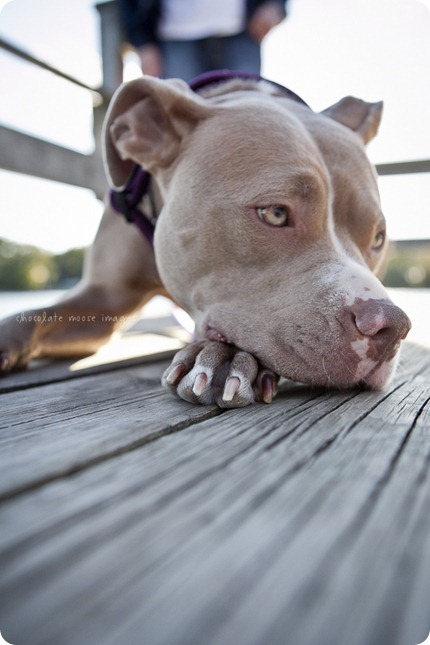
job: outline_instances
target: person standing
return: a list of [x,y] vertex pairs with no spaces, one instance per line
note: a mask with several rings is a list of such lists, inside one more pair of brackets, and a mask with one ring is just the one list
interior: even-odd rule
[[125,40],[135,48],[139,55],[143,73],[164,78],[181,78],[187,82],[202,73],[219,69],[227,69],[259,74],[261,65],[260,43],[268,32],[286,17],[286,0],[117,0]]

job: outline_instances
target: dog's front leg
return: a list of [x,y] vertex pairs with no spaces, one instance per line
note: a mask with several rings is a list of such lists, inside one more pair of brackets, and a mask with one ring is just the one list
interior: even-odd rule
[[78,294],[55,305],[41,309],[24,311],[0,321],[0,372],[6,372],[26,366],[29,361],[36,358],[62,358],[87,355],[96,351],[100,345],[107,340],[113,331],[112,316],[105,307],[99,307],[103,301],[103,293],[88,287]]
[[269,370],[261,366],[257,360],[249,353],[242,351],[231,345],[215,341],[201,341],[189,345],[176,354],[171,364],[163,374],[162,381],[164,387],[175,393],[181,398],[189,402],[207,405],[215,403],[222,408],[232,408],[246,406],[254,402],[261,402],[270,403],[277,392],[277,384],[279,377]]
[[152,250],[136,228],[127,224],[108,209],[104,215],[93,246],[87,254],[82,282],[57,304],[47,308],[22,312],[0,321],[0,374],[25,366],[33,358],[61,358],[86,355],[93,353],[110,338],[111,334],[154,295],[163,292],[156,268]]
[[142,303],[141,299],[127,302],[118,295],[107,292],[100,286],[88,285],[69,297],[55,305],[42,309],[25,311],[0,321],[0,373],[22,368],[31,360],[37,358],[65,358],[92,354],[109,339],[111,335]]

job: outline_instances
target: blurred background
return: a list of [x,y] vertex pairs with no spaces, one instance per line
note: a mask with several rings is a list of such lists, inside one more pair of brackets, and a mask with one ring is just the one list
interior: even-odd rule
[[[91,243],[102,215],[102,197],[105,187],[99,156],[100,125],[109,98],[121,79],[128,80],[141,74],[138,55],[123,42],[115,3],[90,0],[0,0],[0,72],[2,80],[0,115],[0,315],[52,301],[58,292],[77,282],[81,270],[83,249]],[[317,112],[350,94],[369,101],[385,100],[384,118],[378,137],[368,146],[369,156],[380,172],[380,189],[390,237],[394,242],[384,281],[397,292],[394,298],[403,308],[421,312],[421,339],[427,339],[430,284],[430,0],[288,0],[288,17],[268,34],[262,44],[262,75],[294,90]]]

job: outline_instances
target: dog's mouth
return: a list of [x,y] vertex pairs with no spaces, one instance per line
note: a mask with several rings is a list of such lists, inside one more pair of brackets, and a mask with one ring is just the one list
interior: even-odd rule
[[204,330],[205,336],[208,340],[216,341],[228,344],[234,344],[229,341],[227,336],[215,325],[211,323],[207,323]]
[[398,354],[394,354],[391,358],[386,358],[377,363],[377,365],[370,370],[363,378],[358,381],[358,386],[372,390],[381,390],[387,385],[394,373],[398,360]]
[[279,374],[287,378],[314,386],[341,389],[347,389],[357,387],[373,390],[382,390],[388,383],[394,374],[399,355],[400,342],[397,342],[381,355],[370,358],[358,356],[351,348],[351,344],[326,349],[322,355],[316,348],[310,348],[307,354],[303,356],[303,351],[298,351],[291,347],[285,350]]
[[[339,390],[354,388],[359,388],[371,390],[381,390],[388,384],[394,374],[398,359],[398,353],[377,361],[361,362],[353,362],[348,359],[339,359],[343,352],[336,353],[331,361],[327,356],[323,357],[315,353],[313,361],[307,360],[303,362],[291,360],[291,355],[288,351],[284,356],[283,365],[278,364],[278,368],[271,367],[275,372],[288,379],[316,387],[322,387]],[[266,364],[265,360],[260,357],[261,363]]]
[[240,350],[250,353],[266,368],[287,379],[317,387],[344,389],[359,387],[374,390],[379,390],[386,386],[394,373],[397,363],[401,337],[397,337],[382,347],[376,348],[369,339],[363,336],[355,336],[354,340],[342,338],[338,333],[336,339],[332,334],[324,333],[319,337],[317,333],[307,334],[293,334],[293,342],[286,339],[285,332],[271,332],[269,328],[254,330],[249,327],[245,329],[238,321],[233,325],[228,323],[229,317],[225,317],[224,323],[220,324],[218,316],[206,320],[203,326],[203,334],[207,340],[233,345]]

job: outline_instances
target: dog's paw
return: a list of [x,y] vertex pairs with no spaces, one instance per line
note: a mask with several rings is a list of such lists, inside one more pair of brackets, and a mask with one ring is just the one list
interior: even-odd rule
[[0,346],[0,377],[6,375],[12,371],[15,371],[25,369],[30,359],[24,355],[19,352],[16,348],[12,348],[4,349]]
[[16,320],[11,318],[0,321],[0,377],[14,370],[24,369],[31,358],[31,337],[32,327],[23,325],[22,327],[18,326]]
[[216,403],[220,408],[232,408],[246,406],[254,402],[261,402],[270,403],[277,392],[278,377],[271,371],[262,367],[251,354],[239,350],[233,346],[214,341],[204,341],[191,344],[177,353],[172,362],[162,376],[162,383],[165,388],[175,393],[181,398],[190,402],[205,405]]
[[11,362],[9,357],[9,353],[0,349],[0,376],[5,374],[9,372],[10,370],[10,364]]
[[28,361],[23,357],[17,351],[9,349],[7,350],[0,348],[0,377],[6,375],[12,371],[24,369],[27,365]]

